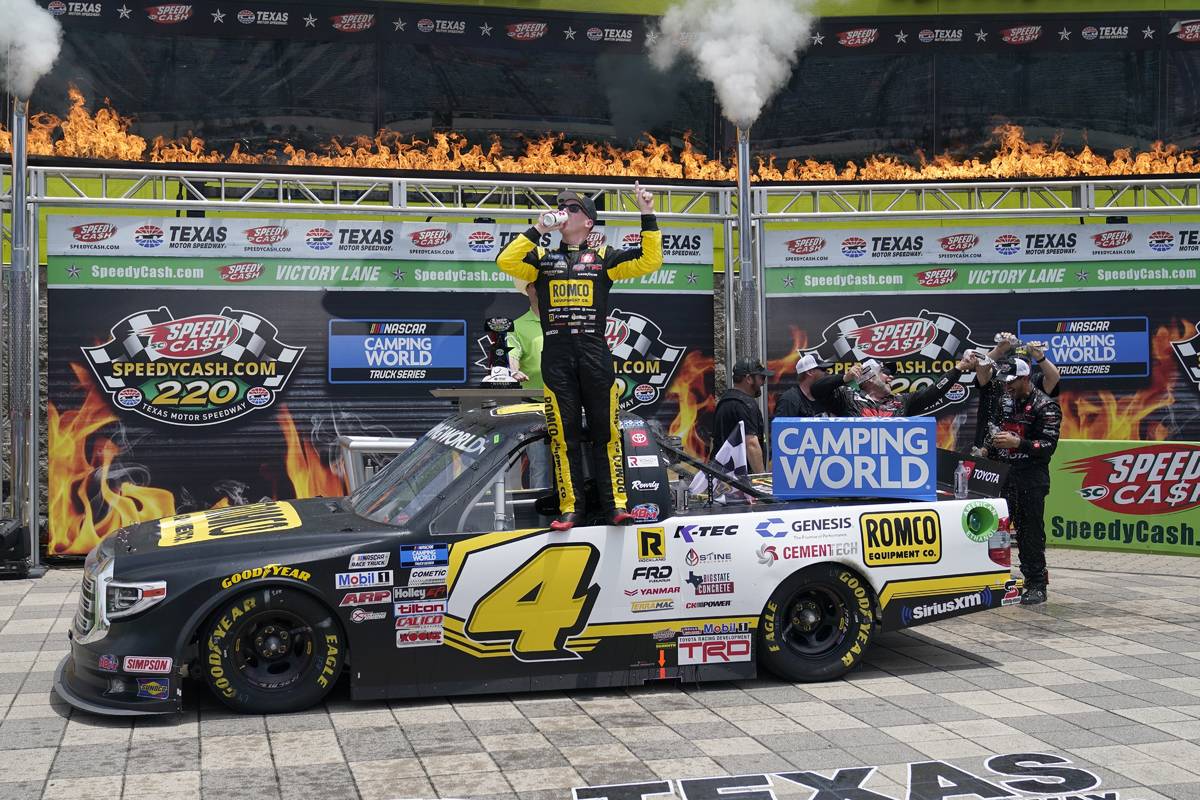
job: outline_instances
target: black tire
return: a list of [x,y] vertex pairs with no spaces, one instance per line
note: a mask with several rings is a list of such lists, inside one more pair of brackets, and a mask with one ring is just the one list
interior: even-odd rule
[[814,682],[834,680],[843,676],[860,663],[872,636],[874,616],[870,588],[855,572],[837,564],[819,564],[807,567],[784,580],[768,600],[759,623],[758,648],[759,662],[778,677],[797,682]]
[[321,701],[332,688],[341,673],[346,653],[345,637],[338,621],[326,606],[303,592],[279,587],[266,587],[231,598],[217,610],[204,628],[200,641],[200,657],[204,679],[216,697],[230,708],[243,713],[283,713],[303,710]]

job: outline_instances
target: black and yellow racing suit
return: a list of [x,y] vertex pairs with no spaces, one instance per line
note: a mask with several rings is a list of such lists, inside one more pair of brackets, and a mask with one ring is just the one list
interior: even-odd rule
[[496,259],[499,270],[536,286],[543,336],[542,368],[547,426],[555,467],[560,513],[565,514],[583,510],[582,413],[586,411],[592,444],[592,474],[596,478],[600,501],[606,510],[626,507],[622,446],[618,422],[619,388],[605,335],[609,293],[614,281],[646,275],[662,267],[662,239],[654,216],[642,215],[641,247],[619,250],[604,245],[598,248],[562,245],[552,251],[540,246],[537,228],[531,228],[508,244]]

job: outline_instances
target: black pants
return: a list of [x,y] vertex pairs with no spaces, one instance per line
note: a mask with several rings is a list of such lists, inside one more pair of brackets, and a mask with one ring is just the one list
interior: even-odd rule
[[586,411],[592,447],[592,474],[596,481],[602,510],[626,507],[622,445],[618,420],[619,388],[616,382],[611,353],[604,338],[592,335],[559,333],[544,336],[542,359],[546,419],[554,465],[561,513],[584,512],[584,473],[582,467],[583,412]]
[[1028,588],[1046,589],[1045,533],[1044,523],[1045,499],[1049,489],[1048,475],[1030,474],[1015,470],[1008,475],[1003,494],[1009,508],[1010,519],[1016,528],[1021,570]]

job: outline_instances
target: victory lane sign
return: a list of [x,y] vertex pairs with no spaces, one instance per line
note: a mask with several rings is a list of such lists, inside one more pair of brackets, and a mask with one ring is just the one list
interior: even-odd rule
[[166,305],[133,313],[111,327],[109,341],[97,347],[81,347],[98,381],[116,408],[169,424],[191,426],[219,424],[272,405],[307,348],[290,346],[278,340],[278,329],[265,318],[252,312],[224,307],[219,314],[201,314],[175,318]]

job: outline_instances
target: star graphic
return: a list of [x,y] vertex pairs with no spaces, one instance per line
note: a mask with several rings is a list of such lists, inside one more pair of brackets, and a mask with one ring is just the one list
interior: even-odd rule
[[815,33],[810,37],[812,45],[823,45],[824,39],[824,35],[820,33]]
[[792,275],[786,275],[783,279],[783,283],[786,288],[794,288],[795,281],[795,277]]
[[316,17],[312,16],[310,11],[309,15],[303,18],[306,28],[313,27],[315,28]]
[[80,277],[81,270],[76,265],[72,264],[66,270],[68,278],[74,279]]
[[1064,28],[1058,32],[1061,41],[1068,41],[1072,32],[1064,26]]
[[1085,282],[1089,279],[1089,275],[1088,271],[1084,270],[1080,270],[1075,273],[1076,279],[1081,282]]
[[405,280],[406,276],[406,271],[398,268],[393,271],[392,275],[394,281],[400,282]]
[[696,284],[698,280],[697,274],[693,272],[689,272],[686,277],[689,284]]
[[649,30],[646,34],[646,44],[655,44],[659,36],[658,32],[654,30]]
[[217,24],[223,23],[225,15],[219,8],[216,11],[211,13],[212,18],[214,23]]
[[1153,39],[1155,31],[1152,27],[1148,25],[1147,28],[1142,30],[1143,35],[1144,39]]
[[131,19],[131,10],[123,4],[122,6],[117,9],[119,14],[119,19]]
[[568,27],[564,32],[565,39],[570,40],[574,40],[576,32],[572,27]]
[[898,44],[906,44],[908,36],[909,35],[902,30],[899,33],[895,34],[895,39]]
[[404,31],[406,27],[406,23],[401,19],[397,18],[393,23],[394,31]]
[[988,33],[981,29],[975,33],[977,43],[986,41]]
[[479,26],[481,34],[481,36],[490,36],[494,26],[490,26],[486,21],[483,25]]

